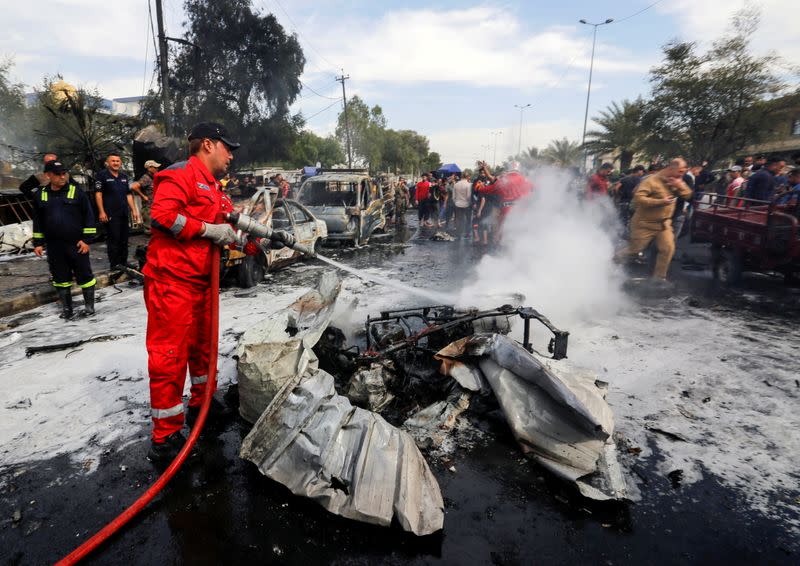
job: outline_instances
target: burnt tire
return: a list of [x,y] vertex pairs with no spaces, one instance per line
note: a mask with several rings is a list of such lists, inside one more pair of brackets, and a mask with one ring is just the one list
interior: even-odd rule
[[740,285],[742,282],[744,267],[743,255],[739,251],[727,249],[712,250],[712,273],[715,280],[728,287],[734,287]]
[[263,254],[259,254],[251,256],[246,256],[239,266],[238,273],[238,283],[241,288],[249,288],[254,286],[263,280],[266,272],[266,266]]

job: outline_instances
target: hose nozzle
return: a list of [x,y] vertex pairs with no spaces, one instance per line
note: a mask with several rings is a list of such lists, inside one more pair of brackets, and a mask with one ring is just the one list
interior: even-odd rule
[[[263,224],[258,223],[251,217],[242,213],[232,212],[227,214],[226,218],[228,222],[243,232],[247,233],[254,237],[267,238],[274,241],[280,241],[274,234],[271,228]],[[316,256],[314,250],[302,244],[295,242],[290,248],[303,254],[312,257]]]

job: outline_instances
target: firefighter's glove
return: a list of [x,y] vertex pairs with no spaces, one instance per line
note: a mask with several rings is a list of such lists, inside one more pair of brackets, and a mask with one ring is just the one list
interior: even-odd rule
[[204,223],[204,231],[201,236],[210,240],[216,244],[222,246],[230,244],[237,241],[236,231],[228,224],[214,224]]
[[275,230],[270,237],[273,242],[278,243],[290,247],[294,246],[296,241],[292,234],[286,231],[282,230]]

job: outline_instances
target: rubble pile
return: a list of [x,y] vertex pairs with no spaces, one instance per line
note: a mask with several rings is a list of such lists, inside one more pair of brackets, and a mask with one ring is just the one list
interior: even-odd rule
[[[443,502],[439,486],[420,450],[438,449],[458,425],[475,396],[495,400],[523,453],[558,477],[573,483],[581,494],[595,500],[625,500],[628,494],[616,454],[613,413],[605,400],[607,386],[591,371],[573,366],[566,359],[568,333],[555,328],[544,316],[530,308],[507,305],[487,311],[439,306],[383,312],[366,320],[363,349],[348,348],[341,331],[328,327],[341,284],[329,271],[322,276],[319,287],[243,335],[239,348],[240,413],[255,424],[242,445],[241,456],[257,465],[263,474],[287,486],[293,493],[314,499],[331,512],[350,518],[386,526],[396,519],[403,528],[421,536],[443,528]],[[532,350],[530,321],[540,321],[552,334],[548,358]],[[508,337],[517,320],[522,322],[523,343]]]

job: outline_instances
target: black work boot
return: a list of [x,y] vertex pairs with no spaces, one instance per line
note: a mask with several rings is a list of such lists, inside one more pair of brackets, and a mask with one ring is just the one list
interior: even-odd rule
[[186,439],[179,430],[164,439],[164,441],[159,443],[151,442],[151,447],[147,455],[147,459],[156,465],[163,464],[168,464],[173,461],[180,451],[185,443]]
[[58,318],[66,319],[70,319],[73,315],[73,304],[72,300],[71,289],[67,287],[58,287],[57,292],[62,305],[62,311]]
[[81,316],[86,317],[93,316],[95,313],[95,285],[82,289],[84,301],[84,309],[81,314]]
[[[213,431],[218,431],[232,413],[232,410],[227,407],[223,402],[219,401],[216,397],[212,397],[211,403],[209,408],[209,412],[205,421],[204,430]],[[200,412],[200,406],[194,407],[190,406],[187,410],[185,420],[189,428],[193,428]]]

